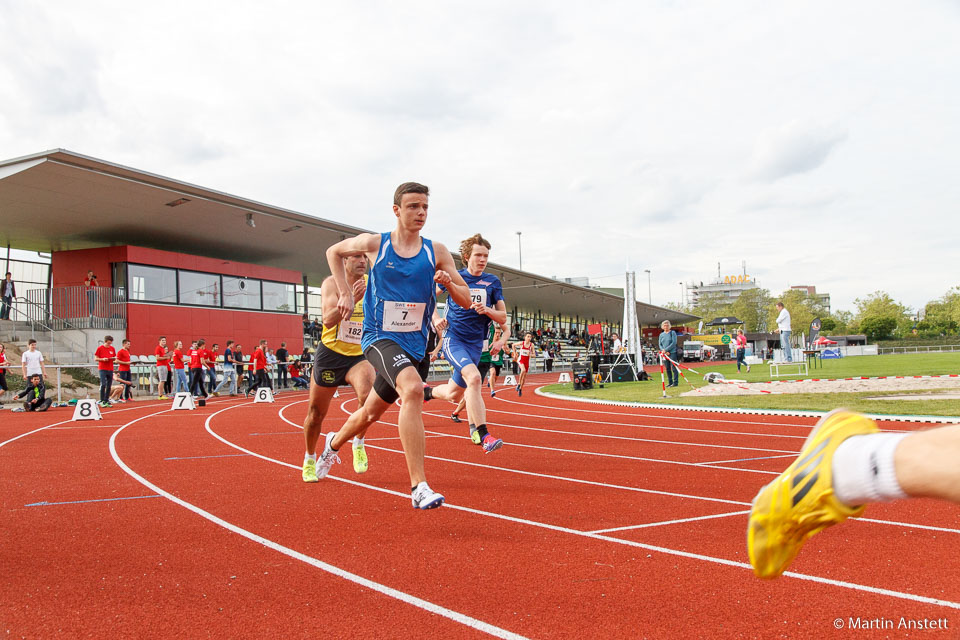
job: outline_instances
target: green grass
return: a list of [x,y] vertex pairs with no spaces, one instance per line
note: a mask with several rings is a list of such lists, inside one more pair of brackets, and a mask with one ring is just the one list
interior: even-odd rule
[[[696,396],[680,398],[677,394],[691,390],[681,377],[679,388],[668,389],[668,398],[662,398],[659,372],[650,381],[608,384],[602,389],[595,386],[592,390],[574,391],[571,383],[545,386],[544,391],[580,397],[618,401],[659,403],[665,405],[688,405],[718,407],[825,411],[840,407],[847,407],[861,412],[899,415],[914,414],[949,416],[960,416],[960,400],[870,400],[871,397],[902,394],[910,391],[839,393],[804,393],[800,394],[732,396]],[[938,353],[855,357],[824,361],[822,368],[810,368],[811,375],[783,377],[778,379],[829,378],[841,378],[861,376],[934,375],[960,373],[960,353]],[[700,367],[699,372],[715,371],[724,375],[727,380],[736,379],[751,382],[770,381],[769,365],[755,365],[749,374],[744,371],[738,374],[734,364]],[[691,371],[683,371],[688,381],[696,387],[704,386],[701,376]]]

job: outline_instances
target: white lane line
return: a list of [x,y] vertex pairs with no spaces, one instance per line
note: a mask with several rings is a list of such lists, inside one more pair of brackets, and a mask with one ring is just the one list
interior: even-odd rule
[[[484,464],[456,460],[428,455],[424,458],[472,466],[476,466],[494,470],[555,479],[565,481],[625,490],[707,501],[711,501],[750,506],[752,502],[741,502],[709,497],[669,493],[620,485],[607,484],[566,477],[546,475]],[[902,527],[960,533],[960,530],[949,529],[905,522],[860,518],[854,520]],[[654,460],[649,461],[692,466],[711,469],[720,469],[733,471],[779,475],[777,472],[752,470],[733,467],[706,466],[702,463],[689,463]],[[511,443],[508,446],[519,446],[553,451],[585,454],[585,452]],[[403,451],[382,447],[372,446],[370,448],[399,454],[403,454]],[[455,438],[467,438],[448,434],[439,434]],[[381,422],[381,423],[395,427],[397,423]]]
[[[747,563],[657,546],[564,527],[471,508],[445,502],[443,507],[477,515],[598,540],[701,561],[744,569],[752,571],[752,567]],[[782,576],[900,599],[913,601],[960,610],[960,603],[925,596],[805,574],[787,571]],[[300,467],[253,452],[229,441],[212,431],[209,418],[206,423],[206,429],[214,437],[227,445],[268,462],[296,469]],[[355,486],[408,499],[410,495],[328,474],[327,478]]]
[[[731,431],[708,429],[702,429],[621,422],[615,422],[587,419],[569,418],[558,416],[543,415],[528,413],[523,413],[524,416],[545,420],[581,423],[587,422],[593,424],[643,429],[687,432],[769,438],[804,439],[808,437],[808,433],[797,435]],[[514,416],[518,411],[504,411],[493,408],[487,407],[487,413],[505,413]],[[812,429],[813,425],[802,427],[808,431]],[[579,411],[583,413],[594,413],[590,411]],[[665,420],[671,419],[665,416]],[[541,408],[536,405],[530,405]],[[623,416],[628,418],[632,416]]]
[[[814,424],[780,423],[744,420],[727,420],[714,418],[700,417],[668,416],[660,414],[629,413],[581,408],[575,408],[551,406],[547,406],[526,402],[511,400],[497,396],[494,400],[501,400],[506,403],[559,411],[578,412],[583,412],[612,415],[624,417],[639,417],[670,420],[723,423],[765,426],[774,426],[795,427],[807,429],[811,429]],[[663,411],[675,410],[674,406],[664,406]],[[557,399],[570,400],[568,396],[563,396]],[[597,407],[606,405],[593,405]],[[573,401],[578,400],[574,397]]]
[[[704,448],[727,449],[739,451],[750,451],[791,454],[796,456],[799,451],[738,446],[680,441],[657,440],[627,436],[619,436],[604,434],[599,434],[522,426],[513,424],[493,422],[488,420],[487,424],[506,428],[555,434],[566,436],[577,436],[600,439],[609,439],[633,442],[638,442]],[[424,415],[441,418],[448,417],[443,415],[425,411]]]
[[740,511],[729,512],[704,516],[687,518],[656,522],[643,524],[596,530],[587,532],[597,534],[608,533],[669,525],[704,520],[728,517],[731,516],[749,514],[751,510],[744,510]]
[[712,465],[749,461],[772,459],[795,457],[798,454],[788,454],[767,456],[746,458],[733,459],[696,463],[697,466]]
[[[709,466],[705,463],[686,462],[617,454],[612,454],[580,450],[524,444],[514,442],[504,443],[510,447],[518,447],[563,453],[570,453],[588,456],[631,460],[702,468],[769,475],[779,475],[779,472],[744,468],[716,466]],[[460,436],[432,431],[425,431],[433,437],[441,436],[469,440],[466,436]],[[789,454],[784,457],[795,457],[797,454]]]
[[[326,572],[402,602],[444,617],[495,637],[511,640],[526,640],[525,637],[417,597],[373,581],[302,553],[256,534],[224,520],[201,508],[177,497],[157,486],[135,472],[118,456],[116,449],[116,438],[127,427],[155,414],[151,414],[134,420],[120,427],[110,436],[109,447],[111,455],[120,468],[135,480],[176,504],[228,530],[263,546]],[[253,456],[263,457],[253,452],[247,451],[228,443],[210,430],[209,423],[212,418],[221,413],[244,405],[234,405],[220,410],[208,416],[205,422],[206,430],[222,441]],[[298,468],[287,463],[280,463]]]

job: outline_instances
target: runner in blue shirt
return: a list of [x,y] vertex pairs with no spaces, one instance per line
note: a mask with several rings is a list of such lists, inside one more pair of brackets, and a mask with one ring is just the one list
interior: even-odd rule
[[[459,273],[469,288],[471,302],[470,306],[462,306],[452,299],[448,301],[445,321],[435,317],[437,327],[447,322],[447,330],[443,340],[443,354],[454,369],[451,379],[443,385],[424,389],[425,401],[434,397],[457,403],[465,397],[472,442],[482,446],[486,454],[502,447],[503,441],[487,432],[485,409],[481,391],[483,379],[478,367],[483,352],[488,350],[493,357],[503,348],[510,335],[501,283],[497,277],[484,271],[489,258],[490,243],[478,233],[462,242],[460,248],[461,257],[466,265]],[[498,324],[503,332],[500,338],[489,345],[485,344],[491,322]],[[438,288],[438,293],[446,289],[442,284]]]
[[445,246],[419,236],[427,217],[429,188],[418,183],[403,183],[395,192],[393,210],[398,226],[391,232],[379,234],[365,233],[332,245],[325,254],[339,294],[337,308],[342,317],[351,317],[355,304],[354,293],[346,280],[344,258],[365,254],[371,265],[363,301],[364,315],[361,342],[364,355],[376,371],[373,391],[337,432],[327,433],[323,452],[316,462],[317,479],[324,479],[334,462],[339,462],[337,451],[353,437],[362,433],[398,399],[402,400],[398,425],[412,487],[413,508],[428,509],[440,506],[445,498],[427,485],[424,469],[425,439],[422,415],[423,383],[416,367],[425,354],[429,323],[435,306],[435,284],[443,284],[457,302],[466,306],[470,304],[470,290],[455,269],[453,258]]

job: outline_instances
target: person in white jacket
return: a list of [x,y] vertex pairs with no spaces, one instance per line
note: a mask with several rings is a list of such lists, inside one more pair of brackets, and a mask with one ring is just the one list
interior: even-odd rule
[[790,341],[791,333],[791,317],[789,313],[782,302],[777,302],[776,307],[779,312],[776,322],[778,326],[774,333],[780,333],[781,348],[783,351],[786,362],[792,362],[792,349]]

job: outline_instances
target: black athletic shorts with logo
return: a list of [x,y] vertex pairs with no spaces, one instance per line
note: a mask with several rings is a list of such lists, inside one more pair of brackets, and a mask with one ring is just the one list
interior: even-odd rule
[[316,356],[313,366],[313,379],[321,387],[336,387],[346,384],[346,376],[349,370],[359,362],[364,360],[364,355],[350,356],[341,354],[330,349],[321,343],[317,347]]
[[373,389],[384,402],[393,403],[399,398],[396,388],[397,377],[404,368],[411,367],[417,368],[420,362],[404,350],[396,343],[388,339],[381,339],[371,344],[364,352],[364,356],[372,365],[376,373]]

